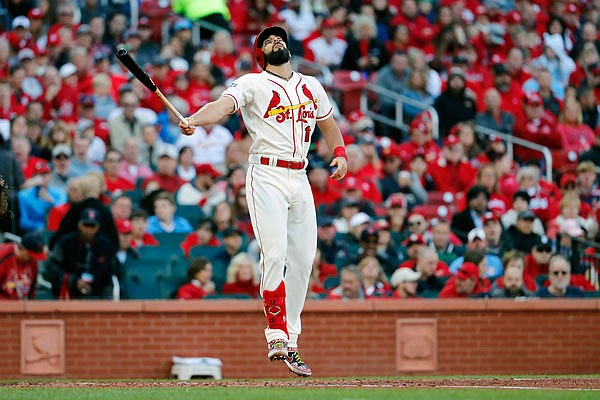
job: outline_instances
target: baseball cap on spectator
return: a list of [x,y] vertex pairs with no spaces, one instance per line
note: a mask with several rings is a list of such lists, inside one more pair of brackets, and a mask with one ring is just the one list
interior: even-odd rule
[[477,239],[484,241],[486,240],[486,236],[484,231],[480,228],[474,228],[468,233],[467,238],[469,243],[473,242]]
[[131,233],[132,231],[132,225],[130,221],[128,220],[116,220],[115,223],[118,233],[122,234]]
[[425,243],[424,239],[423,239],[422,235],[413,233],[414,234],[409,235],[402,243],[405,247],[408,247],[415,244],[424,245]]
[[139,18],[138,23],[138,28],[140,29],[145,28],[149,28],[151,27],[151,23],[149,18],[145,16],[143,16]]
[[101,51],[98,51],[94,53],[94,57],[93,58],[95,63],[105,60],[108,60],[109,58],[109,54],[105,52]]
[[581,227],[577,220],[573,218],[568,218],[563,220],[560,224],[559,229],[559,233],[563,233],[573,237],[578,237],[584,235],[584,231]]
[[62,78],[66,78],[76,73],[77,72],[77,68],[74,64],[70,63],[65,63],[65,64],[61,66],[59,70],[59,74]]
[[79,219],[79,223],[81,223],[85,225],[92,225],[96,226],[100,225],[100,217],[99,212],[97,209],[88,207],[83,210],[80,215]]
[[361,131],[370,129],[374,129],[374,124],[373,120],[360,111],[353,111],[347,115],[347,119],[351,126],[354,131]]
[[243,236],[243,235],[242,231],[238,228],[234,226],[229,226],[222,231],[222,237],[224,238],[234,236],[234,235]]
[[551,252],[552,250],[552,241],[546,235],[542,235],[538,240],[534,246],[534,247],[537,251],[544,252]]
[[379,219],[375,221],[373,225],[373,228],[378,231],[385,230],[389,230],[391,226],[389,222],[387,220],[383,219]]
[[77,28],[76,35],[77,36],[78,36],[91,33],[90,32],[90,28],[88,24],[82,24]]
[[56,46],[60,44],[61,42],[60,37],[57,33],[53,33],[48,35],[47,44],[47,46]]
[[536,219],[536,216],[534,212],[528,209],[526,210],[524,210],[518,213],[518,219],[533,221]]
[[14,30],[20,27],[26,29],[24,30],[29,30],[30,26],[30,22],[28,18],[24,16],[16,16],[12,22],[12,29]]
[[479,279],[479,269],[477,265],[471,262],[464,262],[458,270],[457,269],[456,278],[463,280],[470,279],[475,279],[475,280]]
[[80,96],[80,104],[84,107],[94,106],[95,102],[94,96],[89,94],[85,94]]
[[400,193],[392,193],[387,199],[384,205],[388,208],[398,207],[401,208],[406,208],[406,202],[404,196]]
[[328,29],[335,28],[338,26],[338,22],[336,19],[332,18],[327,18],[322,22],[321,27],[323,29]]
[[399,146],[394,143],[390,143],[390,145],[382,148],[381,151],[381,157],[382,159],[387,158],[399,158],[399,151],[398,147]]
[[529,92],[531,93],[526,93],[523,98],[523,103],[526,105],[534,106],[538,106],[543,104],[542,98],[540,96],[537,92]]
[[215,179],[221,176],[223,174],[217,170],[209,163],[202,163],[204,164],[200,164],[196,165],[195,169],[196,171],[196,175],[209,175],[213,178]]
[[64,155],[68,157],[72,157],[72,151],[68,144],[62,143],[55,145],[53,149],[52,150],[52,158],[56,158],[60,155]]
[[524,200],[528,203],[530,202],[531,198],[527,191],[523,190],[518,190],[513,196],[513,201],[518,198],[520,198]]
[[333,217],[332,217],[328,215],[322,215],[318,217],[317,218],[317,224],[319,227],[332,226],[334,225],[334,222]]
[[560,180],[560,188],[564,188],[571,184],[574,186],[576,185],[576,176],[573,174],[567,173],[562,176]]
[[508,13],[506,17],[506,20],[509,25],[516,25],[520,24],[522,20],[522,16],[521,15],[518,11],[514,10]]
[[396,288],[400,283],[407,282],[414,282],[420,279],[421,273],[414,270],[410,268],[404,267],[396,269],[392,275],[390,279],[390,283],[393,288]]
[[23,62],[25,60],[32,60],[35,58],[35,54],[33,50],[29,48],[23,48],[18,52],[17,57],[19,63]]
[[499,216],[496,213],[492,212],[486,212],[483,217],[482,219],[484,226],[487,222],[491,221],[495,221],[499,222],[500,220]]
[[449,80],[455,76],[459,76],[460,77],[465,81],[466,81],[466,75],[463,69],[459,67],[452,67],[449,72],[448,75],[448,80]]
[[30,257],[37,261],[42,261],[46,260],[47,256],[45,251],[44,242],[43,238],[41,234],[37,232],[29,232],[24,235],[21,239],[21,246],[28,251]]
[[591,161],[583,161],[578,164],[577,169],[577,173],[584,172],[595,172],[596,168],[594,163]]
[[503,63],[497,63],[492,66],[493,75],[494,74],[495,76],[508,75],[509,73],[507,66]]
[[33,175],[44,174],[49,173],[51,172],[51,168],[49,166],[48,162],[44,160],[40,160],[36,162],[35,161],[33,168]]
[[410,132],[415,131],[417,131],[425,134],[428,133],[428,128],[426,123],[420,119],[419,119],[414,118],[411,122],[409,129],[410,127]]
[[345,198],[340,202],[341,207],[358,207],[360,206],[358,202],[355,199]]
[[31,9],[27,12],[27,18],[28,16],[29,20],[38,19],[43,19],[44,16],[42,11],[40,8],[36,7]]
[[185,18],[180,18],[182,19],[177,20],[174,25],[174,32],[178,32],[182,30],[188,30],[192,29],[192,22]]
[[368,241],[373,239],[377,240],[379,236],[378,231],[372,227],[368,227],[361,232],[360,240],[363,241]]
[[578,14],[579,11],[577,5],[572,3],[570,3],[566,5],[564,11],[567,14]]
[[178,153],[175,146],[171,144],[164,144],[166,145],[160,147],[157,151],[156,154],[157,158],[168,157],[175,159],[177,159],[178,155]]
[[481,16],[486,15],[487,11],[486,7],[484,5],[480,4],[478,4],[473,11],[473,14],[476,16]]
[[443,144],[443,146],[446,147],[451,147],[455,145],[460,143],[460,141],[456,135],[454,134],[450,134],[444,139]]
[[505,28],[502,24],[498,23],[491,23],[489,27],[489,38],[492,44],[497,45],[504,45],[505,43],[505,39],[504,37],[506,33],[506,29]]
[[361,225],[370,223],[371,219],[368,214],[367,214],[363,212],[359,212],[355,214],[350,218],[349,225],[350,229],[353,229]]
[[130,28],[126,30],[123,36],[124,39],[127,40],[131,38],[141,38],[141,36],[137,29],[131,28]]
[[350,177],[346,178],[342,187],[343,189],[348,190],[360,190],[360,182],[354,177]]

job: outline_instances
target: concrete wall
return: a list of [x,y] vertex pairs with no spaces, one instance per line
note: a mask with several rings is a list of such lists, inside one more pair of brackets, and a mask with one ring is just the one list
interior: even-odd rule
[[[515,301],[478,299],[474,300],[378,300],[357,302],[327,301],[308,301],[303,314],[303,333],[300,343],[303,357],[313,369],[315,376],[393,376],[407,373],[398,371],[397,342],[397,320],[402,319],[434,319],[437,323],[437,369],[429,374],[600,374],[600,299]],[[217,357],[223,361],[223,377],[230,378],[289,377],[289,373],[282,363],[269,363],[263,332],[265,321],[260,301],[234,300],[205,300],[201,301],[125,301],[118,303],[98,301],[63,301],[0,302],[0,379],[26,377],[21,372],[21,321],[64,320],[65,346],[65,373],[53,376],[73,378],[168,378],[173,354],[184,357]]]

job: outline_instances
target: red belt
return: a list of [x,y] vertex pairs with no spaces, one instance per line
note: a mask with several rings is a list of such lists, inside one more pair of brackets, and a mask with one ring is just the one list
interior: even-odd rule
[[[279,159],[278,159],[275,165],[278,167],[285,168],[293,169],[294,170],[298,170],[303,169],[305,164],[304,161],[290,161]],[[267,157],[261,157],[259,162],[263,165],[270,165],[270,159]]]

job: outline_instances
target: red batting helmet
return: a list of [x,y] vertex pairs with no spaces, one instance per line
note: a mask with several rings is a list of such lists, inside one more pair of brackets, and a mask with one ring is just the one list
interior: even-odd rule
[[261,49],[264,42],[270,35],[280,36],[285,43],[287,48],[288,43],[288,39],[287,32],[282,28],[278,26],[272,26],[266,28],[258,34],[255,40],[254,45],[254,56],[256,61],[263,70],[266,66],[265,56]]

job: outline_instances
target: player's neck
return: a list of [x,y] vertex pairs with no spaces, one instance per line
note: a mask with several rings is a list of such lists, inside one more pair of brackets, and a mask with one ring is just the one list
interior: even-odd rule
[[269,73],[287,81],[288,80],[293,76],[293,71],[289,62],[276,66],[272,65],[268,65],[266,69],[265,70]]

